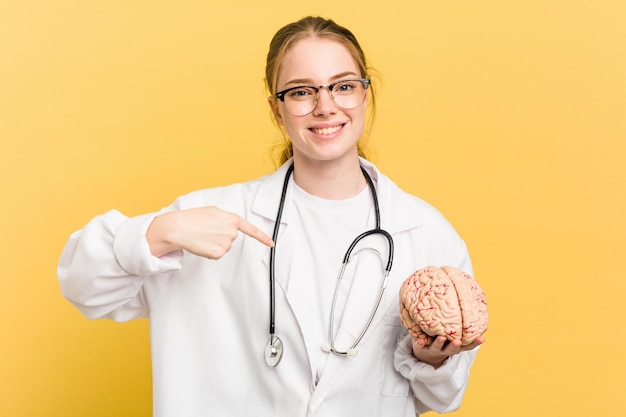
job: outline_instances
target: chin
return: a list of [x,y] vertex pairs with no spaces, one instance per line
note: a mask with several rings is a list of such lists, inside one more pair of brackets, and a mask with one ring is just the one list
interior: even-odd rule
[[355,146],[354,151],[337,151],[329,152],[325,151],[321,152],[312,152],[302,155],[301,158],[308,160],[312,162],[314,161],[326,163],[343,161],[347,159],[358,159],[358,153]]

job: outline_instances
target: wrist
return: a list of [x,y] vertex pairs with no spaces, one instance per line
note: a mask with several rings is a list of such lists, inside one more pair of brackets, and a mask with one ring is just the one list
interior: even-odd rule
[[421,360],[418,358],[417,357],[418,361],[425,363],[431,366],[435,369],[437,369],[444,365],[445,361],[449,358],[447,357],[442,360],[435,361],[429,360],[431,361]]
[[177,211],[162,214],[155,217],[146,231],[146,237],[152,256],[159,257],[173,251],[181,249],[180,246],[175,243],[175,232],[177,228],[172,226],[175,224],[177,216]]

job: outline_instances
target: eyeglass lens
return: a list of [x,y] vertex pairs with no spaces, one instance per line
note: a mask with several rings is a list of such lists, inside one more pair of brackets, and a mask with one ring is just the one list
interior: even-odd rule
[[[332,84],[326,87],[337,106],[346,109],[352,109],[361,105],[364,101],[366,89],[361,80],[343,80]],[[304,86],[288,91],[284,96],[284,101],[287,111],[294,116],[302,116],[311,113],[316,107],[318,100],[318,96],[321,92],[315,87]]]

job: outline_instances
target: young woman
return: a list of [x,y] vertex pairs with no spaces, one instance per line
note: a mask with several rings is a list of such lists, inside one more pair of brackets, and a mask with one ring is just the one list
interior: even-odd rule
[[267,61],[266,76],[272,112],[286,140],[281,167],[275,173],[253,181],[190,193],[160,212],[129,218],[114,210],[97,217],[70,238],[60,261],[59,275],[64,295],[89,318],[108,318],[121,321],[147,316],[151,321],[155,416],[377,416],[411,416],[429,410],[444,412],[458,408],[468,380],[469,370],[482,339],[463,347],[440,336],[428,345],[413,339],[401,325],[398,303],[398,287],[413,271],[428,265],[451,265],[472,274],[465,244],[439,212],[419,199],[404,193],[362,156],[361,141],[375,102],[364,53],[352,33],[330,20],[308,17],[279,29],[271,43]]

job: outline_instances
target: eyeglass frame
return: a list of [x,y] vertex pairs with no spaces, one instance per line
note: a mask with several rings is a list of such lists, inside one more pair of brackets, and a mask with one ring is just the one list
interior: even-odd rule
[[[333,93],[333,88],[338,84],[343,82],[352,81],[356,81],[361,83],[366,91],[371,84],[371,79],[367,78],[350,78],[348,79],[343,79],[339,80],[327,85],[316,86],[302,85],[291,87],[287,89],[275,93],[275,97],[284,103],[285,101],[285,95],[290,91],[302,88],[312,88],[315,92],[314,105],[310,112],[300,115],[293,115],[296,116],[304,116],[313,112],[319,100],[319,91],[324,88],[328,89],[334,103],[339,107],[345,109],[352,109],[350,108],[343,107],[336,102],[335,97]],[[365,98],[364,94],[363,101]],[[358,107],[359,105],[352,108]]]

